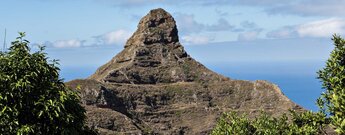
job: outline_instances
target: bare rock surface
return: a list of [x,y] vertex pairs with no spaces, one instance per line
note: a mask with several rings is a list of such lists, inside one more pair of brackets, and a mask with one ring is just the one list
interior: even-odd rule
[[174,18],[168,13],[162,9],[150,10],[150,13],[141,19],[137,30],[130,38],[127,42],[124,49],[109,62],[98,69],[95,74],[89,78],[103,82],[116,83],[145,84],[172,83],[181,82],[206,81],[218,81],[226,78],[211,71],[190,57],[185,51],[178,38],[178,32]]
[[234,80],[223,76],[211,71],[188,55],[179,41],[177,28],[174,19],[169,13],[164,10],[159,8],[150,11],[146,16],[141,19],[137,30],[130,38],[127,42],[123,50],[107,63],[99,68],[96,72],[88,78],[83,80],[75,80],[65,83],[70,87],[74,89],[79,88],[81,93],[82,103],[86,107],[88,117],[87,122],[88,126],[97,128],[101,134],[196,134],[208,134],[216,124],[216,121],[223,112],[232,111],[243,112],[247,113],[252,117],[257,115],[262,110],[274,115],[279,115],[286,112],[290,109],[302,110],[302,108],[287,98],[276,85],[268,82],[259,80],[254,82],[239,80]]

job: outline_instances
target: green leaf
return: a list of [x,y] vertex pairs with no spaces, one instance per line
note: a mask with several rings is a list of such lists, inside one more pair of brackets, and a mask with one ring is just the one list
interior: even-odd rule
[[345,119],[343,119],[340,125],[340,127],[345,127]]
[[41,117],[43,113],[43,111],[40,111],[38,115],[38,117]]
[[4,113],[6,111],[7,107],[8,106],[4,106],[4,107],[1,112],[2,113]]

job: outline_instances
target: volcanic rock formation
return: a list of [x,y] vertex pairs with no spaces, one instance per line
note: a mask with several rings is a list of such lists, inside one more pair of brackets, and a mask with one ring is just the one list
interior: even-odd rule
[[118,54],[110,61],[98,69],[95,74],[84,80],[74,80],[66,84],[73,89],[79,87],[81,92],[82,102],[86,109],[88,118],[87,121],[88,126],[98,128],[101,134],[205,134],[209,133],[216,123],[217,118],[224,112],[230,111],[245,112],[251,116],[255,116],[262,110],[274,115],[279,115],[291,109],[301,109],[300,107],[288,99],[280,90],[277,86],[266,81],[256,81],[254,82],[230,79],[211,71],[188,55],[179,41],[178,32],[174,18],[164,10],[159,8],[150,11],[146,16],[141,19],[136,32],[130,37],[125,46],[123,51]]
[[137,30],[130,38],[127,42],[123,51],[116,56],[108,63],[98,69],[96,73],[89,78],[94,79],[101,82],[118,83],[143,84],[173,83],[180,82],[205,81],[225,79],[225,77],[218,75],[204,67],[204,66],[193,59],[186,53],[179,41],[178,32],[174,18],[168,13],[162,9],[151,10],[148,15],[141,19]]

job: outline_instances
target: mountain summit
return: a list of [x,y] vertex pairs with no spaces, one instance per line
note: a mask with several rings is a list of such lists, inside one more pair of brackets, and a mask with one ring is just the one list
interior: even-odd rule
[[124,48],[124,50],[114,57],[111,61],[99,68],[95,74],[90,77],[90,79],[94,79],[103,82],[126,83],[137,84],[145,84],[168,83],[182,82],[219,80],[225,78],[209,70],[188,55],[179,41],[178,32],[174,18],[167,12],[160,8],[149,11],[151,12],[141,19],[137,30],[128,40]]
[[97,128],[101,134],[204,134],[208,134],[215,125],[217,120],[223,112],[234,111],[248,114],[252,117],[258,115],[262,109],[271,115],[280,115],[286,112],[290,109],[302,110],[302,108],[287,98],[276,85],[268,82],[259,80],[254,82],[248,81],[230,79],[211,71],[188,55],[179,41],[178,32],[174,18],[169,13],[164,10],[159,8],[150,11],[146,16],[141,19],[137,30],[128,40],[123,50],[107,63],[99,68],[95,73],[86,79],[74,80],[66,83],[71,89],[79,89],[81,98],[82,104],[87,110],[87,122],[88,126]]

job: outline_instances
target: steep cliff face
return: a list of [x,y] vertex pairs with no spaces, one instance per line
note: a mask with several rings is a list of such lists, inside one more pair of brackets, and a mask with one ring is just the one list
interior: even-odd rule
[[88,118],[87,122],[89,126],[97,127],[102,134],[115,134],[119,133],[140,134],[207,134],[216,125],[216,120],[223,112],[230,111],[246,112],[253,116],[257,115],[262,110],[275,115],[279,115],[291,109],[302,109],[300,107],[288,99],[280,90],[277,86],[265,81],[256,81],[254,82],[230,79],[211,71],[189,56],[183,48],[179,41],[176,24],[172,16],[163,9],[154,9],[141,19],[137,30],[126,43],[123,51],[118,54],[110,61],[98,69],[95,74],[84,80],[74,80],[66,84],[70,87],[75,88],[80,87],[82,102],[86,109]]
[[212,81],[226,79],[226,78],[209,70],[189,56],[183,48],[179,41],[178,32],[174,18],[168,13],[162,9],[151,10],[150,13],[141,19],[137,30],[126,43],[124,50],[117,55],[110,61],[106,64],[98,69],[96,73],[89,78],[103,82],[118,83],[143,84],[175,83],[178,82],[207,81]]

